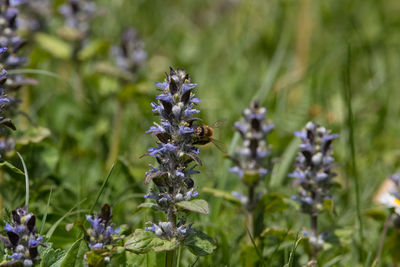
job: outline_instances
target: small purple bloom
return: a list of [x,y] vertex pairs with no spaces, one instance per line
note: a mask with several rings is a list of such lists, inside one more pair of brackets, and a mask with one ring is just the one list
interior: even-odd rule
[[183,135],[184,134],[190,134],[194,132],[194,130],[192,128],[184,126],[179,126],[179,134]]
[[156,81],[155,85],[160,88],[164,90],[168,87],[168,83],[166,82],[161,82],[163,83],[157,82]]
[[188,107],[184,112],[185,116],[187,117],[192,116],[192,115],[200,112],[199,110],[191,108],[192,107]]

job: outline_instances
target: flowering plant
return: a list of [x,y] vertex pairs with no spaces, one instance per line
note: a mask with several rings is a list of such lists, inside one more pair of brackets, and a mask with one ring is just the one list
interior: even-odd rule
[[324,244],[324,234],[318,234],[317,222],[319,214],[328,208],[333,207],[333,198],[331,194],[331,187],[337,183],[331,179],[337,175],[331,169],[336,164],[332,155],[332,141],[340,136],[337,134],[332,134],[326,128],[312,122],[308,122],[303,130],[294,134],[303,142],[299,145],[299,152],[296,161],[296,170],[288,176],[296,179],[292,185],[299,186],[299,195],[292,198],[301,204],[301,211],[309,215],[311,219],[311,233],[305,232],[309,239],[310,244],[312,248],[312,264],[316,263],[318,251],[321,250]]
[[[160,121],[151,126],[147,132],[158,138],[157,147],[150,148],[146,155],[156,158],[157,166],[152,165],[150,170],[146,173],[145,181],[146,185],[152,181],[154,185],[149,194],[144,197],[155,201],[154,207],[165,214],[166,220],[157,222],[149,222],[146,228],[147,234],[140,230],[136,231],[133,239],[127,241],[127,246],[132,250],[138,252],[146,252],[153,247],[144,248],[137,243],[143,238],[156,238],[162,242],[153,242],[156,251],[169,250],[172,254],[167,252],[167,261],[169,265],[175,260],[174,249],[180,245],[186,245],[194,253],[198,255],[210,254],[215,247],[211,238],[193,228],[191,224],[186,223],[186,213],[193,212],[208,214],[209,210],[208,203],[204,200],[194,199],[198,194],[192,176],[200,172],[195,170],[196,166],[203,164],[198,156],[200,151],[196,146],[198,139],[196,132],[197,127],[194,122],[201,120],[193,115],[200,113],[196,107],[200,100],[194,97],[193,91],[197,84],[192,83],[188,74],[182,69],[175,70],[171,68],[170,73],[166,75],[166,82],[156,83],[162,93],[157,98],[157,103],[151,103],[153,110],[159,117]],[[200,238],[203,242],[201,253],[198,248]]]

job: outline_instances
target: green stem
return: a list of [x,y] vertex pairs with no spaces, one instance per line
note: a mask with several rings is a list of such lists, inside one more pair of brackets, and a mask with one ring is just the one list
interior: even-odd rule
[[[352,98],[351,75],[351,48],[349,44],[348,50],[347,61],[345,66],[344,77],[344,83],[343,90],[344,98],[347,108],[347,116],[348,140],[350,147],[350,164],[351,175],[354,179],[354,183],[356,203],[356,209],[359,231],[360,244],[364,243],[363,224],[361,212],[361,201],[359,179],[358,170],[356,160],[357,159],[356,155],[355,146],[354,121],[352,103]],[[364,258],[362,246],[360,245],[359,253],[361,261]]]
[[[166,251],[165,267],[176,267],[177,257],[176,253],[176,249],[170,251]],[[177,214],[177,210],[174,208],[176,207],[170,207],[168,211],[167,212],[167,218],[168,220],[172,225],[174,233],[176,233],[176,228]]]
[[182,253],[182,246],[179,246],[178,251],[178,255],[176,265],[176,267],[179,267],[180,265],[181,251]]
[[165,266],[166,267],[176,267],[176,250],[172,250],[170,251],[166,251]]
[[386,220],[381,234],[378,250],[377,255],[375,261],[378,265],[381,258],[382,253],[386,237],[388,229],[392,220],[393,216],[391,215],[389,215]]
[[[248,201],[249,201],[247,209],[247,227],[252,237],[253,236],[254,238],[254,207],[255,209],[254,189],[255,189],[253,185],[249,187],[248,192]],[[251,240],[249,236],[248,237],[248,243],[251,244]]]
[[[313,237],[317,242],[318,238],[318,227],[317,229],[318,223],[318,216],[316,215],[312,215],[311,218],[311,237]],[[312,244],[312,258],[311,260],[316,267],[317,261],[318,249],[316,246],[316,244]]]

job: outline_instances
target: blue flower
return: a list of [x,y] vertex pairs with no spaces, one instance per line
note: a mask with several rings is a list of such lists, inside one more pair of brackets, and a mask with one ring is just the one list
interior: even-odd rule
[[[174,205],[181,201],[188,200],[198,195],[194,188],[194,182],[191,176],[200,172],[194,170],[195,164],[202,164],[197,155],[201,152],[195,145],[195,126],[193,122],[198,119],[192,116],[200,112],[195,106],[200,103],[200,99],[194,97],[194,88],[198,85],[191,82],[188,74],[182,69],[173,70],[172,67],[164,82],[159,83],[155,83],[161,93],[156,97],[157,102],[151,104],[153,112],[155,112],[159,121],[152,126],[147,132],[158,138],[158,147],[148,149],[147,155],[156,158],[158,165],[146,173],[146,181],[153,181],[155,186],[151,193],[144,196],[148,199],[154,199],[159,207],[159,209],[165,213],[169,219],[173,218],[177,218],[177,210]],[[154,233],[164,239],[179,238],[183,238],[182,234],[186,226],[182,225],[177,226],[177,222],[166,222],[152,223],[146,230]]]
[[164,132],[165,132],[165,130],[162,126],[158,125],[154,126],[151,126],[149,130],[146,131],[146,133],[151,133],[158,134]]
[[184,112],[184,113],[186,117],[192,116],[192,115],[201,112],[198,110],[194,109],[190,107],[188,107]]
[[89,244],[90,249],[102,249],[107,246],[112,244],[119,239],[119,228],[114,229],[111,219],[112,219],[112,215],[110,207],[108,204],[104,204],[101,211],[101,215],[86,215],[86,219],[90,222],[91,226],[87,231],[88,235],[86,238]]
[[179,126],[179,134],[182,135],[187,134],[191,134],[195,131],[190,127],[184,126]]
[[192,188],[192,189],[188,191],[185,195],[185,200],[188,201],[192,198],[197,196],[198,194],[198,192],[193,190],[195,190],[195,188]]
[[112,55],[118,67],[125,71],[132,73],[130,74],[135,74],[140,67],[144,65],[147,58],[147,54],[144,49],[144,45],[143,41],[139,37],[138,32],[133,28],[129,28],[123,32],[121,40],[121,46],[113,46],[111,50]]
[[151,153],[148,153],[148,155],[153,156],[157,156],[157,154],[163,154],[169,152],[173,152],[177,149],[176,148],[173,144],[168,143],[166,144],[160,144],[158,148],[150,148],[147,150]]
[[[7,257],[13,261],[22,261],[24,264],[24,266],[31,266],[39,261],[40,257],[37,248],[40,244],[41,246],[43,238],[35,232],[36,228],[35,226],[36,218],[33,214],[28,212],[28,207],[17,209],[12,211],[12,216],[13,220],[12,223],[6,223],[4,229],[7,233],[8,239],[4,238],[1,238],[6,248],[8,253]],[[26,262],[29,265],[25,265]]]
[[[239,178],[248,188],[249,194],[249,198],[248,198],[237,192],[233,192],[232,194],[239,199],[242,204],[250,211],[256,207],[257,203],[256,194],[250,193],[255,191],[256,188],[259,183],[266,175],[268,171],[265,158],[271,155],[267,145],[267,139],[268,135],[275,127],[271,124],[266,124],[266,118],[267,110],[259,105],[258,101],[255,101],[249,104],[251,105],[243,111],[243,119],[234,123],[235,128],[239,133],[242,139],[242,146],[237,149],[236,154],[232,156],[232,158],[236,165],[230,169],[230,172],[236,174]],[[249,180],[245,177],[254,177]]]

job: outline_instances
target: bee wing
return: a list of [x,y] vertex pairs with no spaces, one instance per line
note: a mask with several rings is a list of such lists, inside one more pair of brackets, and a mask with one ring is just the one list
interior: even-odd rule
[[211,139],[211,141],[219,150],[225,154],[227,154],[227,152],[226,145],[222,142],[218,140],[214,139]]
[[220,119],[214,122],[211,126],[213,128],[218,128],[226,124],[227,123],[227,119],[223,118],[224,119]]

